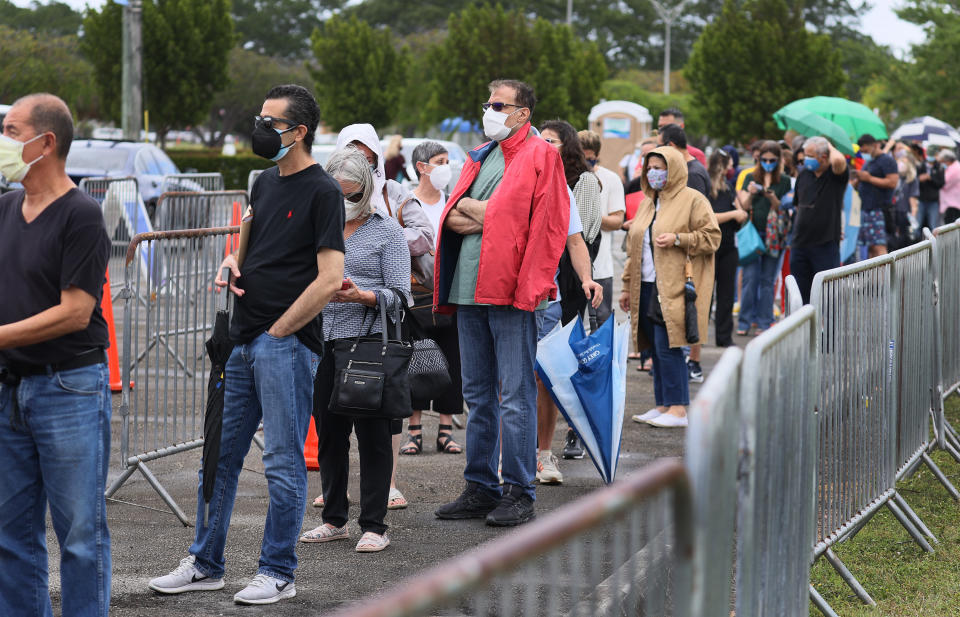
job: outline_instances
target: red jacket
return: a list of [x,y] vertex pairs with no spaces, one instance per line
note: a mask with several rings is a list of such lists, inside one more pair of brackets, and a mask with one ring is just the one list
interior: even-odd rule
[[[531,132],[528,123],[515,134],[500,143],[505,162],[504,176],[488,201],[483,227],[475,299],[478,304],[511,305],[520,310],[533,311],[544,299],[557,297],[554,276],[567,239],[570,203],[562,164],[558,151]],[[467,194],[494,142],[488,142],[470,152],[458,182],[446,204],[441,220],[435,260],[434,311],[452,313],[456,308],[448,300],[463,236],[444,227],[448,213],[459,200]]]

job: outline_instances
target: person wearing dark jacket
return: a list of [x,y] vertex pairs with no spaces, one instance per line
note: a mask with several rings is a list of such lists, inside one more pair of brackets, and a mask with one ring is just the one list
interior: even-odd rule
[[926,228],[933,229],[939,225],[939,193],[944,184],[944,170],[932,152],[925,152],[919,144],[912,144],[911,149],[919,162],[916,167],[919,184],[919,193],[917,213],[916,217],[920,229]]

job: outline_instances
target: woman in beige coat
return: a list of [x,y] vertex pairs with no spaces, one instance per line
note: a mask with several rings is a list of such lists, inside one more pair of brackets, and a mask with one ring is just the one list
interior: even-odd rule
[[[714,253],[720,244],[721,234],[709,201],[699,192],[687,187],[687,166],[681,153],[673,147],[659,147],[646,157],[642,170],[642,186],[646,198],[640,205],[627,237],[628,257],[623,274],[623,289],[619,305],[638,322],[637,345],[640,350],[652,348],[656,407],[643,414],[632,416],[635,421],[668,428],[687,426],[686,407],[689,403],[688,377],[682,347],[693,342],[686,340],[684,323],[685,313],[684,301],[685,267],[689,260],[694,285],[698,292],[696,302],[700,340],[706,336],[714,274]],[[663,324],[655,323],[648,316],[651,301],[658,297],[662,310]]]

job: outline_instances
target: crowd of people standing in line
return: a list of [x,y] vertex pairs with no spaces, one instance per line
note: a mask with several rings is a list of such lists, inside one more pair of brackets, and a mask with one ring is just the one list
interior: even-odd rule
[[[849,183],[858,188],[863,207],[860,241],[873,256],[915,237],[913,218],[930,227],[960,217],[960,164],[953,153],[861,137],[858,170],[824,138],[753,144],[754,167],[739,170],[739,152],[730,145],[706,154],[689,144],[679,109],[660,113],[657,134],[639,144],[622,175],[600,166],[601,138],[557,119],[531,124],[537,100],[529,84],[497,79],[482,106],[486,143],[471,151],[452,192],[449,153],[437,142],[424,141],[411,154],[418,183],[413,191],[397,181],[405,162],[395,139],[385,153],[371,124],[344,127],[324,170],[310,155],[320,116],[315,98],[301,85],[276,86],[266,96],[252,132],[253,152],[278,164],[260,176],[250,191],[253,216],[243,260],[231,253],[221,263],[233,276],[215,283],[237,297],[229,331],[234,347],[225,368],[223,427],[212,500],[205,504],[200,471],[195,540],[175,570],[148,583],[162,595],[223,589],[226,541],[243,461],[262,422],[268,505],[257,574],[233,599],[240,604],[270,604],[296,595],[297,544],[349,539],[349,435],[356,433],[360,471],[358,553],[379,552],[388,547],[386,512],[408,505],[396,482],[398,456],[423,453],[423,411],[437,412],[436,451],[465,455],[464,491],[434,512],[438,519],[483,519],[489,526],[515,526],[535,518],[536,485],[564,481],[552,448],[559,410],[534,371],[537,343],[560,323],[584,316],[595,329],[613,316],[613,231],[626,230],[621,309],[631,317],[637,351],[650,357],[656,406],[632,420],[664,428],[685,428],[690,381],[703,381],[700,352],[714,304],[717,346],[731,346],[738,256],[736,237],[741,225],[752,225],[763,240],[761,253],[743,267],[738,334],[772,325],[773,280],[787,251],[806,303],[815,273],[839,265],[843,202]],[[64,614],[108,615],[110,592],[110,542],[104,497],[111,411],[104,352],[108,339],[99,303],[110,244],[99,207],[65,176],[64,162],[73,135],[69,108],[54,95],[40,94],[17,100],[3,122],[0,172],[25,186],[0,198],[0,259],[13,266],[0,271],[0,283],[22,300],[0,304],[0,441],[9,473],[4,475],[0,549],[8,558],[10,575],[0,585],[0,614],[49,613],[44,512],[49,501],[60,546]],[[334,406],[336,343],[382,332],[377,312],[403,308],[448,358],[452,383],[413,403],[406,432],[397,418],[344,416]],[[322,488],[320,525],[301,534],[309,498],[303,448],[311,417],[317,426]],[[566,431],[563,458],[583,457],[576,433]],[[464,447],[455,439],[452,420],[469,408]],[[696,323],[687,318],[689,289],[696,289]],[[65,454],[38,459],[39,449]]]

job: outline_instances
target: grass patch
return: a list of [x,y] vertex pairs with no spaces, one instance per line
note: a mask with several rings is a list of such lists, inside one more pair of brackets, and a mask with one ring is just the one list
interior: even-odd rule
[[[952,617],[960,614],[960,506],[954,501],[924,464],[912,478],[898,484],[898,491],[939,540],[934,553],[928,555],[917,545],[885,507],[853,539],[834,546],[834,551],[878,604],[875,608],[864,605],[822,557],[811,570],[811,583],[841,617],[870,616],[897,616]],[[955,486],[960,486],[960,465],[945,452],[937,451],[931,457]],[[953,395],[946,400],[946,416],[953,426],[960,426],[960,397]],[[820,617],[820,612],[810,604],[810,615]]]

